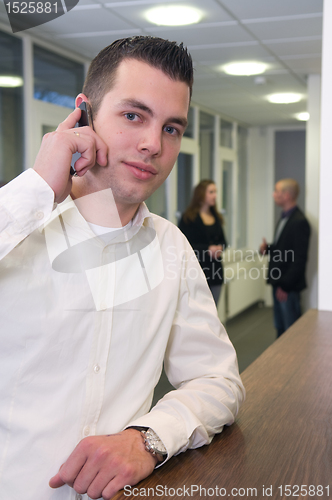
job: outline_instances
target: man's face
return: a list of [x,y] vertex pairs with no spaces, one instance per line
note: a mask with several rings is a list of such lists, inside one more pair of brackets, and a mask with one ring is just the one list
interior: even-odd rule
[[284,204],[286,200],[286,191],[285,191],[282,183],[281,182],[277,182],[273,193],[273,197],[276,204],[278,206],[282,207]]
[[169,174],[179,153],[182,136],[186,126],[189,103],[189,88],[186,83],[172,80],[163,72],[143,62],[132,59],[125,59],[118,67],[115,83],[112,88],[104,97],[99,110],[94,120],[94,129],[108,146],[108,166],[99,169],[97,174],[105,189],[111,187],[118,207],[138,204],[150,196],[164,181]]

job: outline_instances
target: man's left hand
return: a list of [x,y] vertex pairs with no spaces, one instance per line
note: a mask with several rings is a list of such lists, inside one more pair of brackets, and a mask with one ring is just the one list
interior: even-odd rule
[[157,458],[145,449],[141,433],[134,429],[127,429],[117,434],[106,436],[94,436],[83,439],[77,446],[55,476],[51,478],[49,485],[53,488],[58,488],[66,484],[73,488],[76,492],[82,494],[87,493],[91,499],[103,498],[105,500],[109,500],[126,485],[134,485],[151,474],[157,462]]

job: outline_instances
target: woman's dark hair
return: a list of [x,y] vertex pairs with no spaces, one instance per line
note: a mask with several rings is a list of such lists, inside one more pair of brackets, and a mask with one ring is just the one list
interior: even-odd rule
[[160,38],[148,36],[137,36],[129,38],[121,39],[114,42],[102,50],[92,61],[84,84],[82,92],[88,97],[92,107],[93,113],[97,113],[104,95],[110,91],[115,81],[118,66],[125,59],[135,59],[146,63],[162,71],[175,81],[181,81],[187,83],[190,90],[190,98],[192,93],[193,79],[193,68],[192,59],[186,48],[181,44]]
[[[184,213],[183,218],[184,222],[194,221],[198,214],[202,205],[205,201],[206,191],[209,185],[213,184],[215,185],[214,181],[210,179],[202,179],[199,183],[194,189],[190,204]],[[220,212],[218,212],[216,204],[210,208],[211,213],[216,219],[219,218],[220,222],[223,223],[223,218]]]

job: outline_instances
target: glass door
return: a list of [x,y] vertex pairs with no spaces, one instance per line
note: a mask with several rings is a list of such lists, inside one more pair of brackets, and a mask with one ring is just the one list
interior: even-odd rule
[[221,212],[224,218],[224,229],[227,242],[229,246],[235,247],[236,245],[235,237],[236,233],[236,222],[235,207],[237,194],[236,191],[236,170],[237,166],[235,150],[219,147],[220,169],[218,176],[219,184],[221,188],[218,194],[218,206],[221,207]]
[[226,239],[228,244],[232,246],[233,236],[233,216],[234,216],[232,207],[233,203],[233,162],[228,160],[222,160],[222,174],[223,178],[222,185],[222,213],[224,220],[224,228]]
[[178,157],[177,164],[177,208],[176,212],[177,220],[179,221],[183,213],[189,205],[191,199],[193,186],[194,182],[194,174],[193,170],[194,166],[194,155],[186,153],[180,153]]

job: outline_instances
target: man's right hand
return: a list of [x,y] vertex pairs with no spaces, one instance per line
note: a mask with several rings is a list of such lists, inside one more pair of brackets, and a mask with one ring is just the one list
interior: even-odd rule
[[60,488],[66,484],[73,488],[79,494],[88,494],[90,498],[109,500],[126,485],[134,485],[151,474],[157,463],[157,458],[145,448],[140,431],[133,429],[127,429],[119,433],[105,436],[91,436],[82,440],[60,468],[56,475],[52,477],[49,484],[51,488]]
[[87,127],[74,128],[76,123],[80,118],[81,109],[77,108],[58,126],[55,132],[48,133],[43,138],[41,146],[35,162],[34,169],[49,185],[54,192],[55,202],[62,202],[70,193],[72,185],[72,178],[70,174],[71,160],[74,153],[79,152],[82,156],[75,162],[75,169],[79,177],[83,176],[85,173],[97,163],[101,166],[107,166],[107,146],[91,127]]
[[260,244],[259,250],[260,254],[265,255],[267,251],[268,246],[267,243],[266,239],[264,237],[261,246]]

